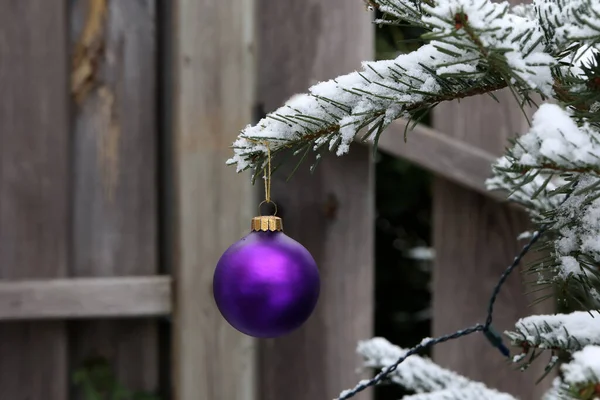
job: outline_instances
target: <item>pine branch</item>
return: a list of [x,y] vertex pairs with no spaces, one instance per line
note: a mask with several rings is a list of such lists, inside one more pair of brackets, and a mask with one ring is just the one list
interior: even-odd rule
[[552,387],[542,396],[542,400],[565,400],[565,396],[563,392],[563,385],[561,379],[558,377],[553,379],[552,383]]
[[535,20],[530,20],[511,14],[507,3],[499,4],[486,0],[455,0],[429,5],[402,0],[373,1],[383,7],[394,8],[396,18],[403,18],[428,30],[424,38],[430,42],[414,52],[400,56],[395,60],[363,63],[363,70],[315,85],[304,95],[299,95],[258,123],[243,130],[234,145],[234,156],[227,163],[237,165],[238,172],[252,167],[257,175],[266,161],[267,145],[275,158],[285,149],[297,154],[312,150],[320,153],[326,148],[340,155],[345,154],[358,133],[365,130],[362,140],[372,140],[375,145],[385,128],[394,120],[401,117],[413,119],[441,102],[492,92],[510,86],[522,105],[529,102],[529,92],[536,91],[549,96],[553,83],[551,69],[556,60],[544,51],[543,32]]
[[529,132],[517,139],[515,145],[504,158],[506,159],[501,165],[497,164],[493,167],[497,173],[501,174],[505,171],[514,172],[524,175],[531,172],[594,174],[600,176],[600,134],[589,122],[584,120],[579,123],[575,119],[572,111],[555,104],[543,104],[534,114],[532,124]]
[[515,164],[511,164],[510,158],[503,158],[498,161],[494,167],[495,176],[486,181],[486,186],[488,190],[499,191],[503,191],[507,193],[507,199],[522,205],[529,210],[531,216],[534,221],[539,222],[543,220],[543,215],[548,212],[555,209],[564,199],[564,194],[551,195],[564,184],[560,179],[550,174],[534,169],[524,172],[517,172]]
[[554,210],[546,213],[544,223],[550,225],[549,242],[545,244],[551,249],[552,260],[547,260],[543,263],[533,264],[530,268],[530,273],[541,274],[537,285],[551,285],[555,287],[560,300],[574,302],[575,306],[585,309],[600,309],[600,271],[597,263],[600,258],[600,246],[597,241],[600,234],[600,178],[587,175],[580,175],[571,182],[577,185],[566,185],[566,191],[570,191],[570,197]]
[[600,52],[595,45],[576,44],[571,46],[571,50],[568,56],[563,57],[560,61],[559,68],[554,69],[555,82],[554,87],[555,98],[569,109],[576,120],[586,120],[587,123],[593,126],[598,127],[600,123],[600,117],[597,112],[600,108]]
[[[547,241],[541,245],[549,251],[552,258],[531,265],[528,273],[542,276],[535,283],[540,286],[554,285],[561,300],[574,302],[578,306],[600,308],[600,270],[597,265],[600,258],[600,245],[596,244],[600,235],[600,134],[596,127],[584,119],[577,118],[574,112],[553,104],[543,104],[534,115],[531,130],[515,141],[515,145],[493,167],[495,177],[487,182],[490,189],[502,189],[511,193],[510,198],[519,202],[529,208],[534,222],[548,227]],[[570,199],[562,202],[567,194]]]
[[[469,385],[472,381],[451,371],[445,369],[432,362],[431,360],[416,355],[410,357],[395,370],[389,377],[391,381],[405,388],[419,393],[443,390],[449,388],[459,388]],[[373,368],[381,369],[393,364],[396,360],[405,354],[406,350],[392,344],[384,338],[375,337],[369,340],[359,342],[357,351],[365,360],[365,366]]]
[[537,350],[561,351],[574,352],[582,350],[587,345],[600,345],[600,313],[593,311],[591,312],[575,312],[570,314],[542,315],[531,316],[519,320],[516,324],[514,332],[505,332],[513,345],[522,348],[522,354],[514,357],[513,361],[527,366],[540,354]]
[[577,42],[589,44],[594,44],[600,42],[600,24],[597,23],[600,18],[600,3],[592,0],[554,0],[550,1],[537,1],[535,4],[536,12],[539,17],[542,26],[548,38],[552,38],[552,42],[556,48],[564,47]]
[[421,1],[403,0],[366,0],[371,9],[376,9],[382,12],[385,17],[380,20],[376,20],[375,23],[382,24],[403,25],[408,23],[414,26],[419,26],[426,27],[421,23],[421,18],[425,13],[421,6],[423,4],[433,7],[434,5],[432,0]]
[[571,362],[562,366],[561,370],[563,374],[563,382],[570,387],[571,394],[583,399],[591,399],[600,396],[600,346],[587,346],[582,350],[574,354]]
[[554,386],[550,392],[544,398],[544,400],[566,399],[592,400],[596,400],[600,398],[600,346],[588,346],[573,354],[572,360],[561,367],[562,378],[555,380]]
[[[418,394],[403,398],[407,400],[479,400],[483,399],[490,400],[515,400],[512,396],[488,388],[484,385],[445,369],[434,363],[429,359],[414,355],[398,366],[398,368],[388,376],[392,382]],[[392,344],[383,338],[374,338],[369,340],[359,342],[357,352],[365,358],[365,366],[378,369],[382,369],[391,365],[399,358],[405,354],[406,350]]]

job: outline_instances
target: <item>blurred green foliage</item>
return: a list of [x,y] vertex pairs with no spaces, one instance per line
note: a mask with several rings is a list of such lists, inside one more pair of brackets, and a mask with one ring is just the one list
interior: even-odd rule
[[162,400],[154,394],[138,391],[133,391],[127,388],[119,382],[110,363],[105,359],[101,357],[94,357],[86,360],[81,367],[73,373],[73,383],[82,392],[84,400]]
[[[430,305],[431,297],[429,287],[431,276],[427,263],[411,258],[408,250],[417,247],[429,247],[431,234],[431,177],[429,173],[405,161],[380,152],[376,161],[376,219],[375,335],[384,337],[393,343],[405,347],[411,347],[430,335]],[[383,26],[376,28],[376,56],[378,60],[394,58],[400,54],[412,51],[419,47],[421,43],[418,39],[421,32],[411,27]],[[407,393],[396,385],[381,385],[376,388],[375,400],[397,400]],[[429,117],[422,122],[428,123]],[[410,132],[407,138],[410,144]]]

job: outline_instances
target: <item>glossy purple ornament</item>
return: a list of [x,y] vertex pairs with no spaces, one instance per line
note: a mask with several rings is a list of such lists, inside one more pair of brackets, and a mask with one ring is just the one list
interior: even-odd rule
[[213,289],[216,304],[224,318],[235,328],[241,332],[254,337],[271,338],[282,336],[298,328],[309,318],[317,303],[320,290],[320,279],[316,262],[306,248],[283,233],[280,217],[255,217],[252,222],[252,232],[228,248],[219,260],[214,274]]

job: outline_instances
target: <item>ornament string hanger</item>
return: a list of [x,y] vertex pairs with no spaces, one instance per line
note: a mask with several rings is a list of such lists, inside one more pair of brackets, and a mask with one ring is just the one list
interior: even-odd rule
[[[282,219],[276,216],[278,210],[276,203],[271,200],[271,187],[272,181],[271,177],[272,173],[271,153],[270,144],[267,140],[263,142],[267,150],[267,162],[263,170],[264,175],[265,199],[259,205],[259,216],[252,219],[252,231],[282,231]],[[264,204],[272,204],[274,207],[273,215],[262,216],[261,207]]]
[[259,208],[259,214],[260,212],[260,207],[264,204],[272,204],[275,208],[274,215],[278,214],[277,213],[277,206],[271,199],[271,183],[272,181],[271,176],[272,172],[271,161],[271,154],[270,145],[268,141],[263,142],[267,149],[267,163],[263,169],[263,174],[265,194],[265,200],[260,203]]

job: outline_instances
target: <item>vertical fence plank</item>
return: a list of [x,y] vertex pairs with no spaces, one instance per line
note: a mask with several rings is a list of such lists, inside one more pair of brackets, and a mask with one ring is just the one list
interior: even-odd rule
[[254,341],[231,328],[223,319],[215,305],[212,293],[212,279],[215,266],[222,253],[233,243],[249,232],[249,223],[256,205],[248,174],[237,175],[233,167],[226,166],[225,161],[232,155],[230,147],[241,128],[251,122],[255,91],[255,73],[254,0],[178,0],[172,2],[173,115],[174,221],[173,269],[175,276],[175,303],[173,333],[173,387],[175,400],[255,400],[255,360]]
[[[0,279],[50,278],[65,275],[67,271],[69,236],[68,222],[69,152],[68,136],[67,65],[66,0],[30,0],[24,1],[4,2],[0,14],[0,173]],[[15,400],[63,400],[67,398],[66,336],[63,322],[0,323],[0,398]]]
[[[152,275],[157,273],[157,236],[156,97],[156,58],[155,7],[154,0],[132,1],[80,0],[72,3],[71,16],[72,56],[71,87],[75,110],[74,141],[74,179],[73,259],[72,274],[76,276]],[[132,389],[155,391],[158,384],[158,347],[156,322],[151,320],[97,320],[72,323],[70,327],[72,341],[71,358],[76,368],[88,357],[102,356],[110,360],[121,382]]]
[[[283,182],[294,165],[293,157],[287,171],[278,170],[273,185],[273,197],[280,209],[286,233],[305,245],[314,256],[320,268],[322,282],[321,295],[316,311],[304,327],[286,337],[261,341],[260,358],[260,395],[263,400],[291,400],[335,398],[341,390],[354,385],[359,377],[355,370],[361,363],[355,353],[357,341],[371,336],[373,331],[373,234],[374,213],[373,170],[368,149],[355,144],[348,155],[341,157],[325,156],[313,175],[308,172],[309,160],[303,164],[289,182]],[[293,0],[282,2],[260,0],[259,85],[259,100],[265,111],[272,111],[295,93],[304,92],[311,84],[359,69],[361,61],[373,58],[374,29],[369,14],[359,1],[337,0]],[[357,398],[369,399],[372,392],[366,392]]]
[[[517,236],[528,228],[528,217],[522,212],[441,178],[436,178],[434,185],[434,242],[436,257],[433,275],[433,336],[442,335],[484,320],[488,299],[501,274],[519,252],[524,242],[517,242]],[[503,92],[498,94],[501,104],[483,96],[440,105],[434,111],[434,127],[439,130],[499,156],[508,144],[507,138],[527,131],[527,123],[510,93]],[[548,387],[551,378],[536,386],[534,381],[543,374],[544,361],[536,363],[531,369],[524,373],[512,368],[498,350],[492,347],[481,334],[442,344],[434,349],[434,359],[441,364],[474,379],[481,380],[491,386],[526,399],[539,398]],[[499,332],[513,328],[517,318],[535,313],[550,313],[555,310],[552,299],[530,308],[529,303],[535,298],[523,295],[527,289],[522,282],[524,277],[516,270],[504,286],[495,307],[494,326]]]

